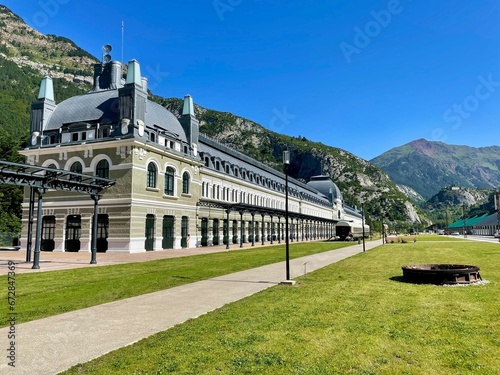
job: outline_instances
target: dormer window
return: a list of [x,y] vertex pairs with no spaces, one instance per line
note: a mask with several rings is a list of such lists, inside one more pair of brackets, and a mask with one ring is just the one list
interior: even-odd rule
[[110,129],[108,128],[101,128],[100,131],[100,136],[101,138],[105,138],[109,137],[110,133]]
[[84,141],[86,140],[86,132],[73,132],[75,133],[71,133],[71,139],[73,142]]

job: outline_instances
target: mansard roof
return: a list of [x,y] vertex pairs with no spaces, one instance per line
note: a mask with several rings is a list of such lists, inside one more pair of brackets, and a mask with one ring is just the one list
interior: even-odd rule
[[329,176],[323,175],[318,176],[312,176],[310,180],[307,184],[308,186],[313,188],[317,190],[323,194],[330,199],[331,199],[332,203],[336,200],[343,202],[343,197],[337,185],[333,182]]
[[[58,104],[51,116],[45,129],[43,130],[56,130],[67,124],[84,122],[106,124],[118,124],[120,114],[119,105],[118,90],[107,90],[103,91],[94,91],[84,95],[72,97]],[[185,133],[178,119],[170,112],[158,104],[147,99],[146,109],[145,124],[146,127],[157,126],[171,133],[177,134],[181,141],[187,141]]]
[[[214,157],[220,160],[239,167],[243,169],[248,173],[252,173],[273,183],[273,181],[279,185],[284,185],[285,175],[281,172],[231,148],[221,144],[211,139],[205,135],[200,135],[198,152],[203,156],[209,155],[210,157]],[[316,202],[325,206],[330,205],[328,197],[310,185],[302,183],[292,178],[289,178],[289,187],[293,193],[300,194],[303,198],[307,197],[314,198]],[[274,190],[279,190],[278,185]]]

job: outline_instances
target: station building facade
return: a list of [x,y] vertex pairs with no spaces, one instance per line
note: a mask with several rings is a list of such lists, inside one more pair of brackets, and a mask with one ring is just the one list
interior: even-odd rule
[[[219,245],[263,244],[285,239],[285,193],[286,177],[283,173],[226,146],[200,133],[192,99],[188,94],[184,99],[182,114],[179,118],[161,106],[148,99],[147,79],[141,76],[139,63],[134,59],[128,63],[126,78],[122,78],[122,63],[114,61],[94,65],[94,88],[88,93],[55,103],[51,77],[43,77],[38,97],[31,105],[30,137],[27,148],[20,151],[26,158],[28,164],[67,170],[116,180],[116,184],[104,192],[100,198],[97,225],[97,250],[101,252],[135,252]],[[291,242],[345,236],[350,232],[360,233],[362,225],[361,212],[344,204],[341,192],[328,176],[315,176],[306,184],[288,178],[289,216],[289,232]],[[48,191],[43,194],[42,235],[42,251],[90,251],[93,204],[89,198],[66,192]],[[26,239],[29,214],[27,202],[23,207],[23,235]]]

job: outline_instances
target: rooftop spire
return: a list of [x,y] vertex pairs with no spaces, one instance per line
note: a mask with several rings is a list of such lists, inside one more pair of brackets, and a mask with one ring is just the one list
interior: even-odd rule
[[41,83],[38,96],[37,98],[40,99],[45,99],[54,101],[54,97],[53,82],[51,77],[47,76],[46,76],[42,79]]
[[128,62],[128,68],[126,80],[126,84],[135,84],[141,87],[142,87],[142,82],[141,77],[140,66],[137,60],[134,59]]
[[184,100],[183,110],[182,115],[190,115],[194,116],[194,108],[193,101],[192,97],[188,94],[189,95],[185,95]]

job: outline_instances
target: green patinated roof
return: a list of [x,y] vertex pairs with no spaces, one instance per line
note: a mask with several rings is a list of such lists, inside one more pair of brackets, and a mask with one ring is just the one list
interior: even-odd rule
[[[466,218],[466,226],[468,227],[476,225],[480,222],[490,216],[488,214],[484,214],[480,216],[475,216],[470,218]],[[464,220],[460,219],[449,225],[448,228],[463,228],[464,224]]]

